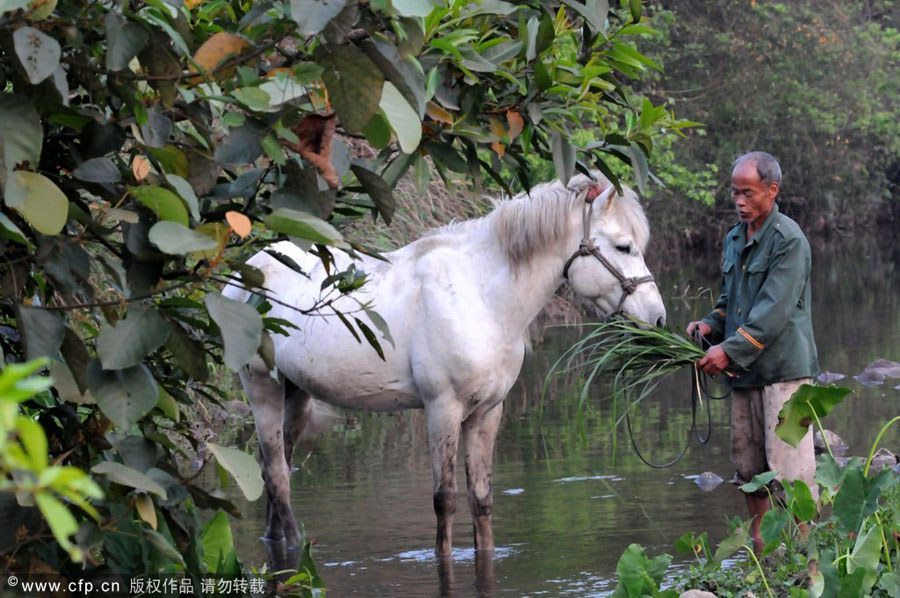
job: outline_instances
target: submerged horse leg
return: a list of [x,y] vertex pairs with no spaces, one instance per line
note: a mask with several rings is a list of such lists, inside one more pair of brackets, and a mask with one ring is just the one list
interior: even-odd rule
[[426,414],[433,474],[433,494],[434,508],[437,520],[436,546],[435,551],[437,555],[449,555],[452,551],[452,524],[457,505],[456,463],[462,410],[461,404],[453,397],[445,397],[426,404]]
[[284,451],[287,466],[290,473],[292,467],[295,445],[300,435],[305,428],[309,420],[312,407],[311,398],[309,394],[299,388],[288,380],[285,384],[284,421],[283,426]]
[[502,413],[502,402],[485,413],[474,414],[465,420],[462,425],[468,495],[468,500],[473,522],[476,551],[493,551],[494,547],[491,519],[493,502],[492,493],[492,463],[493,451]]
[[285,456],[285,448],[284,437],[285,385],[283,377],[273,379],[260,358],[256,355],[240,373],[241,380],[245,391],[248,396],[254,417],[260,450],[260,454],[267,498],[267,522],[264,538],[268,540],[286,540],[288,545],[298,545],[300,538],[299,531],[290,506],[290,472]]

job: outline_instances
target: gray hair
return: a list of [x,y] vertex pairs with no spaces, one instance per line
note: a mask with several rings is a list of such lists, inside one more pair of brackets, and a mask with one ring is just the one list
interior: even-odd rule
[[734,162],[732,170],[733,170],[748,160],[756,166],[757,173],[761,181],[765,184],[777,183],[780,188],[782,180],[782,173],[780,165],[776,158],[769,153],[758,151],[753,151],[740,156]]

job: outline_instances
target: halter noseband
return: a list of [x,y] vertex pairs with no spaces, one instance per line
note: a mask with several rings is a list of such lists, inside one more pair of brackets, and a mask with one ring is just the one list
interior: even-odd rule
[[615,278],[619,280],[622,290],[622,294],[616,308],[607,316],[610,318],[621,313],[624,302],[629,295],[635,292],[640,284],[654,281],[654,277],[650,275],[639,277],[627,277],[607,258],[603,255],[599,247],[594,244],[590,234],[590,225],[592,217],[593,203],[598,198],[602,201],[607,200],[614,190],[614,186],[610,185],[607,189],[598,195],[591,197],[591,187],[586,188],[582,193],[585,204],[583,216],[584,234],[578,249],[569,257],[564,266],[563,277],[569,281],[568,273],[570,266],[578,257],[587,256],[592,256],[599,260]]

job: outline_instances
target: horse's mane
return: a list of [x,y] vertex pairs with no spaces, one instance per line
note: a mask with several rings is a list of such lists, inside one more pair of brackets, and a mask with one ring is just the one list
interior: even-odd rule
[[[582,200],[581,192],[593,182],[586,176],[579,174],[571,179],[566,187],[558,181],[539,185],[531,189],[530,193],[523,192],[512,198],[498,201],[495,210],[484,219],[494,231],[511,264],[515,266],[528,260],[536,250],[559,242],[569,231],[571,213]],[[643,252],[649,240],[649,224],[635,193],[630,189],[623,186],[624,195],[614,194],[610,199],[610,209],[604,213],[606,218],[614,219],[621,228],[631,234]],[[601,175],[595,173],[597,180],[606,186],[610,183]],[[594,209],[604,210],[603,205]]]

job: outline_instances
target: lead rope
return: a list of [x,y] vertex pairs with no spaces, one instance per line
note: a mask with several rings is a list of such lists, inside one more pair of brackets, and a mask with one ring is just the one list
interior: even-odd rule
[[[727,392],[718,395],[709,393],[709,376],[697,368],[696,365],[692,365],[691,406],[692,419],[685,443],[677,456],[667,463],[660,464],[654,463],[644,457],[637,445],[629,414],[630,408],[626,390],[624,394],[626,406],[625,413],[626,424],[632,447],[639,459],[649,467],[660,469],[671,467],[681,460],[689,447],[692,436],[696,435],[699,444],[704,445],[708,444],[711,438],[711,421],[710,404],[711,400],[723,400],[730,396],[733,385],[730,378],[727,387]],[[697,425],[697,415],[698,407],[703,410],[703,397],[706,397],[707,431],[705,437],[699,432]],[[695,329],[692,338],[704,350],[710,346],[709,341]]]

